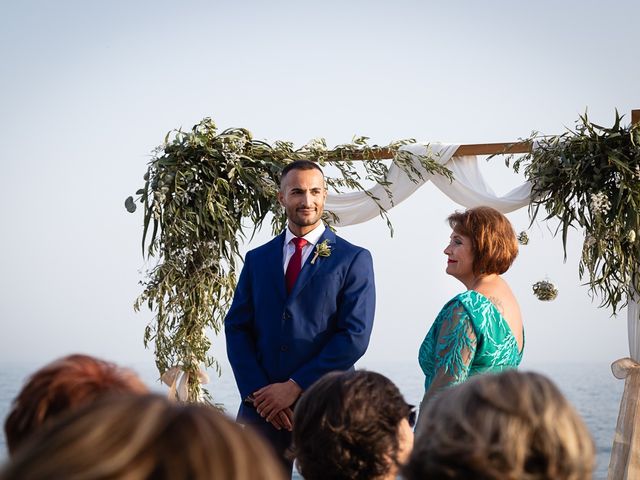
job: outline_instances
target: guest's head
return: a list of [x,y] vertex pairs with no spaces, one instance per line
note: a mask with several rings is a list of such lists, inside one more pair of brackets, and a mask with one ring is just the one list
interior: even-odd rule
[[76,354],[61,358],[43,367],[32,375],[14,400],[5,424],[5,430],[9,452],[13,453],[20,444],[45,424],[61,414],[92,402],[106,394],[133,393],[147,393],[147,386],[131,371],[108,362],[85,355]]
[[245,480],[277,480],[283,478],[281,468],[266,445],[249,430],[244,430],[212,407],[199,404],[178,404],[156,395],[123,395],[117,397],[105,398],[60,418],[54,423],[37,434],[16,453],[0,476],[3,480],[28,479],[32,480],[63,479],[87,480],[101,478],[116,480],[206,480],[212,479]]
[[582,420],[554,384],[542,374],[509,371],[504,373],[481,375],[442,392],[428,403],[416,434],[416,444],[402,475],[408,480],[428,479],[439,480],[458,480],[471,478],[481,480],[515,479],[534,480],[590,480],[594,464],[594,446],[590,435]]
[[447,219],[453,231],[450,243],[444,252],[449,258],[446,272],[458,279],[470,274],[476,276],[480,275],[501,274],[507,271],[515,259],[518,253],[518,244],[514,230],[508,219],[501,213],[490,207],[478,207],[451,214]]
[[297,236],[304,236],[320,224],[327,194],[323,173],[317,163],[306,160],[297,160],[285,166],[282,172],[278,200],[285,210],[290,230]]
[[360,370],[356,371],[331,373],[324,376],[305,392],[296,406],[294,417],[293,444],[299,471],[306,480],[333,479],[395,479],[400,464],[405,463],[413,443],[412,418],[413,412],[397,388],[389,379],[378,373]]

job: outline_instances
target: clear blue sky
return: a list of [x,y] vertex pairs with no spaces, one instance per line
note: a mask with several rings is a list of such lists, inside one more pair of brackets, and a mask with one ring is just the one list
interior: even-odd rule
[[[222,128],[238,126],[250,129],[258,139],[294,141],[297,145],[322,135],[331,144],[346,142],[355,134],[369,135],[376,144],[411,137],[426,141],[473,143],[518,139],[532,132],[559,133],[587,108],[594,121],[611,124],[616,106],[624,114],[640,106],[640,68],[637,58],[638,1],[440,2],[407,1],[141,2],[32,1],[4,2],[0,25],[0,152],[2,187],[0,191],[2,274],[0,278],[0,361],[46,361],[68,352],[81,351],[125,362],[152,361],[152,353],[142,348],[143,329],[151,314],[132,310],[144,266],[140,251],[142,214],[127,215],[122,201],[140,186],[150,153],[172,127],[190,127],[204,116],[212,116]],[[363,362],[414,361],[419,343],[442,305],[464,287],[445,275],[443,250],[450,232],[443,219],[458,207],[430,184],[391,213],[397,235],[391,239],[382,220],[340,230],[342,235],[373,251],[378,285],[378,312],[371,346]],[[531,241],[507,275],[524,311],[527,345],[524,364],[548,361],[612,361],[627,354],[625,316],[614,319],[591,303],[576,274],[581,232],[572,235],[568,262],[563,265],[561,243],[541,223],[530,230]],[[497,159],[485,168],[496,191],[505,191],[518,182]],[[531,284],[549,276],[561,292],[554,303],[541,303],[531,295]],[[526,210],[509,215],[518,230],[528,226]],[[216,340],[214,355],[224,359],[223,342]],[[266,231],[252,245],[269,237]]]

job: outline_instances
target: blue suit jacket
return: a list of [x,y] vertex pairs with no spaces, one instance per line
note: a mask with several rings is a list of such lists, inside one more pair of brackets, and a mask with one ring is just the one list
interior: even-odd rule
[[[292,379],[304,390],[327,372],[350,369],[366,350],[373,325],[375,305],[375,291],[372,258],[367,250],[354,245],[335,235],[328,227],[318,242],[327,240],[331,249],[330,257],[318,257],[313,265],[314,252],[309,255],[289,296],[286,291],[283,264],[284,232],[266,244],[247,253],[231,307],[225,319],[225,330],[228,356],[242,399],[266,385]],[[238,417],[262,421],[253,407],[242,402]]]

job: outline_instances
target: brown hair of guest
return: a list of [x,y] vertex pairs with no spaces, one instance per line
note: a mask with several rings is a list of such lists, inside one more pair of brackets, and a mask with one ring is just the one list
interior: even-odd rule
[[510,268],[518,253],[518,244],[515,232],[509,220],[500,212],[490,207],[482,206],[451,214],[447,219],[451,228],[457,233],[470,238],[474,257],[473,268],[473,274],[503,274]]
[[133,393],[139,394],[148,392],[147,388],[135,373],[130,370],[120,367],[115,364],[86,355],[74,354],[56,360],[46,365],[34,373],[28,380],[12,403],[12,407],[4,425],[8,449],[11,454],[32,434],[54,418],[68,411],[92,402],[103,395],[108,394]]
[[595,452],[593,441],[583,421],[554,384],[545,376],[531,372],[523,373],[512,370],[501,373],[480,375],[442,392],[428,403],[424,414],[426,421],[420,426],[412,454],[403,472],[403,479],[412,480],[427,478],[434,480],[460,480],[464,479],[491,480],[515,479],[528,480],[591,480],[594,466]]
[[105,398],[63,417],[41,432],[16,453],[0,476],[2,480],[36,480],[59,479],[89,480],[98,479],[125,480],[279,480],[284,478],[280,465],[264,442],[248,429],[244,429],[210,406],[201,404],[179,404],[157,395],[122,395],[117,397]]
[[327,374],[315,383],[303,394],[296,407],[294,415],[293,448],[299,471],[306,480],[323,480],[329,478],[336,480],[359,480],[383,478],[399,465],[400,442],[398,435],[400,422],[409,416],[410,409],[397,387],[386,377],[375,372],[360,370],[344,372],[334,372]]

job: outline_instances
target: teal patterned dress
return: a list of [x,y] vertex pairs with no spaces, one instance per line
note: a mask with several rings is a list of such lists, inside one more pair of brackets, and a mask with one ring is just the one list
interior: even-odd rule
[[425,375],[425,390],[426,392],[437,375],[444,376],[447,386],[463,382],[470,376],[487,372],[495,372],[519,366],[523,354],[519,349],[517,341],[507,322],[491,301],[483,295],[473,290],[468,290],[456,296],[443,307],[426,336],[419,350],[419,363]]

